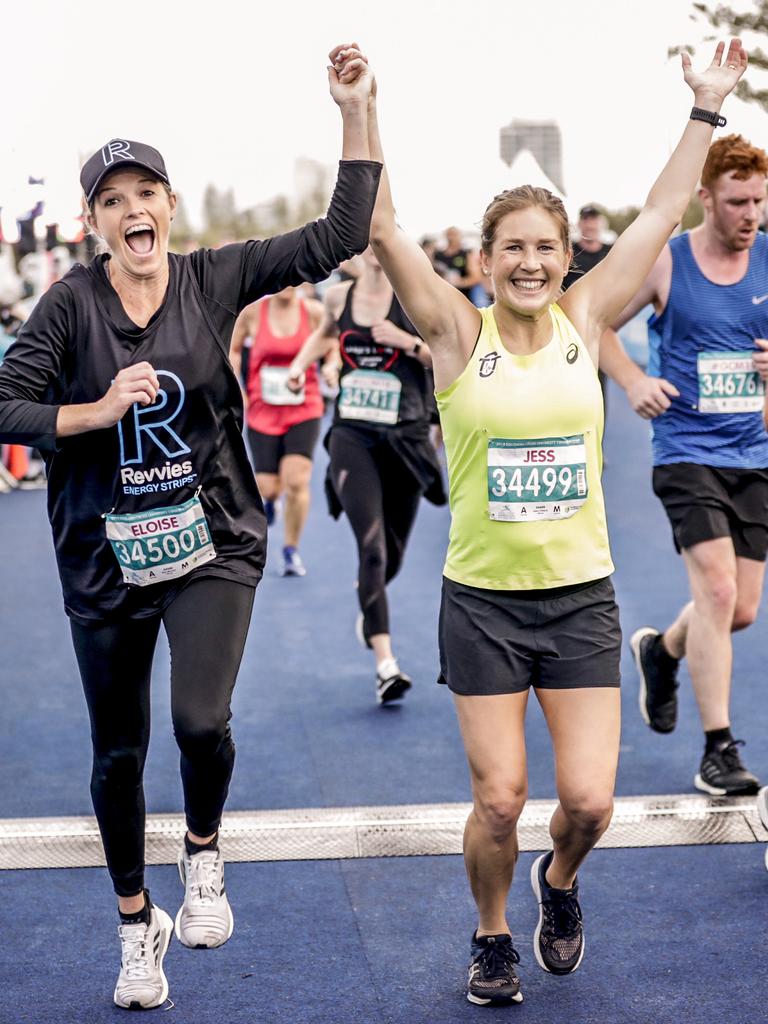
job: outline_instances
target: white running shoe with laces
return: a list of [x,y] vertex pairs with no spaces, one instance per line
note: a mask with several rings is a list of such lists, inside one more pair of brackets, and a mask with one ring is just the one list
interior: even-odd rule
[[118,929],[121,945],[121,968],[114,993],[114,1004],[127,1009],[148,1009],[161,1006],[168,996],[168,983],[162,969],[163,959],[169,945],[173,929],[173,923],[169,915],[155,905],[150,908],[150,923],[121,924]]
[[178,863],[181,880],[185,887],[185,897],[175,919],[175,934],[182,944],[191,948],[213,948],[223,945],[232,935],[234,925],[232,912],[225,892],[224,881],[224,863],[220,850],[202,849],[190,856],[183,845]]
[[402,698],[407,690],[411,688],[412,683],[410,677],[400,670],[398,663],[394,657],[389,657],[378,663],[376,673],[376,685],[377,703],[381,705]]

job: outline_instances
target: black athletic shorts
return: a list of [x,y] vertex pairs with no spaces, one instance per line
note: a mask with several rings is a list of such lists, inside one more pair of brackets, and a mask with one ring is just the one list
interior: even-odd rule
[[315,418],[304,421],[289,428],[284,435],[270,435],[248,428],[248,435],[254,467],[256,473],[278,474],[280,462],[285,455],[301,455],[311,460],[319,435],[321,419]]
[[653,470],[653,490],[662,502],[672,527],[674,542],[678,552],[702,542],[722,537],[732,537],[736,556],[764,562],[768,553],[768,469],[721,469],[689,463],[657,465]]
[[612,582],[609,578],[547,591],[505,591],[471,587],[443,578],[439,628],[441,683],[446,683],[453,692],[463,695],[491,695],[523,692],[529,688],[565,689],[620,686],[621,631]]

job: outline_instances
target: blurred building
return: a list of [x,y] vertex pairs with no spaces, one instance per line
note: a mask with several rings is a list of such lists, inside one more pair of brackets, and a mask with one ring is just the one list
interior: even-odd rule
[[531,153],[548,178],[554,183],[560,193],[564,192],[563,186],[561,133],[558,124],[554,121],[514,120],[500,130],[500,148],[502,160],[510,167],[523,150]]

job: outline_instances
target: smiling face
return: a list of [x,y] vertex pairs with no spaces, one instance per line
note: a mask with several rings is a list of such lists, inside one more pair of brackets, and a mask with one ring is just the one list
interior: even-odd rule
[[482,271],[489,273],[493,284],[497,302],[525,319],[538,319],[558,297],[570,260],[570,252],[565,250],[558,221],[545,209],[534,205],[508,213],[499,220],[490,253],[481,252]]
[[168,193],[161,183],[147,174],[145,170],[125,170],[121,169],[105,178],[95,198],[89,214],[90,225],[107,243],[117,267],[130,276],[144,278],[151,277],[163,271],[167,265],[168,240],[171,222],[176,206],[175,193]]
[[703,205],[708,226],[724,246],[734,252],[748,250],[754,243],[758,228],[764,217],[766,196],[766,176],[757,172],[743,181],[735,177],[732,171],[719,176],[710,188],[702,188],[699,193]]

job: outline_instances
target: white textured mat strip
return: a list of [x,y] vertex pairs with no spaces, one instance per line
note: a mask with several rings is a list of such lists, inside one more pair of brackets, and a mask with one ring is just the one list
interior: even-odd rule
[[[244,811],[227,813],[222,828],[222,845],[227,861],[278,861],[461,854],[463,826],[471,805],[457,802],[452,804]],[[768,835],[757,817],[754,798],[719,799],[693,795],[617,798],[613,822],[599,846],[616,848],[735,843],[768,842]],[[0,819],[0,869],[92,867],[105,864],[95,818],[84,817],[26,819]],[[182,815],[150,815],[147,820],[146,857],[149,864],[175,863],[184,827]],[[548,824],[556,802],[533,799],[527,804],[519,825],[520,849],[526,851],[545,849],[549,846]]]

